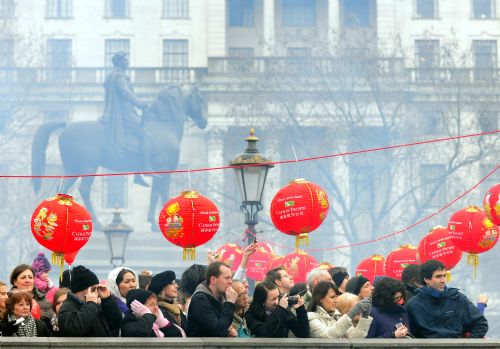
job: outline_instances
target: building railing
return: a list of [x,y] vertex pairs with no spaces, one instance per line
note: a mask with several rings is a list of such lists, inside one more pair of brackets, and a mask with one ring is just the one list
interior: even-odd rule
[[[483,83],[495,83],[500,76],[500,69],[496,67],[486,68],[456,68],[434,67],[418,68],[406,67],[403,59],[397,58],[389,58],[353,57],[349,59],[344,58],[300,57],[213,57],[208,59],[208,68],[193,68],[187,67],[171,68],[155,67],[151,68],[133,67],[128,72],[132,82],[138,85],[176,83],[199,83],[210,77],[254,78],[287,76],[327,77],[331,78],[358,77],[384,78],[420,84],[438,84],[447,83],[460,84]],[[56,68],[18,68],[14,67],[4,68],[0,67],[0,84],[52,84],[56,85],[75,84],[103,84],[110,68],[103,68],[68,67]]]
[[[0,83],[31,84],[103,84],[106,76],[112,69],[107,68],[64,67],[62,68],[23,68],[10,67],[8,68],[0,68]],[[132,82],[136,84],[154,84],[177,83],[194,83],[200,81],[206,73],[206,68],[200,68],[180,67],[178,68],[131,68],[127,73],[130,77]]]

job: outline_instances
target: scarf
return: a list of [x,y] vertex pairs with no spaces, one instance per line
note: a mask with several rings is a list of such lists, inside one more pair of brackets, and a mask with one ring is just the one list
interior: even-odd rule
[[448,287],[446,285],[443,292],[439,291],[430,287],[425,286],[427,287],[421,287],[421,292],[434,298],[440,298],[448,291]]
[[158,306],[164,308],[174,316],[175,322],[179,325],[181,325],[181,320],[180,313],[181,311],[179,306],[178,303],[172,303],[168,301],[168,300],[164,298],[160,298],[160,301],[158,302]]
[[[36,324],[34,319],[30,314],[18,328],[18,330],[11,336],[16,337],[37,337],[37,335]],[[15,321],[18,319],[10,313],[8,316],[8,322]]]
[[53,333],[54,332],[59,332],[58,319],[57,314],[54,314],[51,319],[51,324]]

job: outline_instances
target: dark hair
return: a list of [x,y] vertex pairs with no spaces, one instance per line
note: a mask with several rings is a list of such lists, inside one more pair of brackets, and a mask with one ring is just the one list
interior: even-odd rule
[[118,274],[115,281],[117,286],[118,287],[123,280],[126,273],[131,273],[134,277],[135,279],[135,274],[132,270],[125,268],[123,268]]
[[332,277],[332,279],[334,275],[340,272],[347,273],[348,275],[347,269],[345,267],[337,266],[338,267],[333,267],[329,269],[328,270],[328,271]]
[[225,263],[220,261],[215,261],[217,262],[210,263],[207,268],[206,273],[205,279],[207,288],[210,284],[210,281],[211,277],[219,277],[221,274],[221,267],[224,266],[230,269],[230,266]]
[[403,270],[402,274],[402,277],[401,281],[406,284],[411,284],[415,282],[415,281],[419,282],[420,280],[421,265],[419,264],[410,264]]
[[281,274],[279,273],[281,270],[285,271],[285,267],[284,269],[281,265],[270,270],[266,273],[265,281],[272,282],[270,283],[275,283],[276,280],[280,280],[281,278]]
[[141,289],[147,289],[153,277],[152,273],[149,271],[143,270],[138,276],[138,281],[140,290]]
[[60,289],[56,291],[54,295],[53,300],[52,308],[55,313],[56,311],[56,305],[57,301],[60,297],[69,293],[71,291],[67,288],[60,288]]
[[13,269],[13,270],[10,276],[10,281],[12,286],[15,286],[15,282],[21,273],[22,273],[27,270],[30,270],[32,273],[34,278],[35,274],[34,271],[32,267],[26,264],[22,264],[17,266]]
[[378,282],[374,290],[372,297],[372,303],[376,306],[381,310],[387,309],[395,304],[394,297],[397,292],[401,293],[404,301],[406,302],[406,290],[402,282],[396,279],[389,277],[385,277]]
[[316,312],[317,306],[321,306],[320,300],[324,298],[327,294],[330,289],[333,289],[336,295],[340,295],[340,293],[337,287],[333,282],[327,281],[320,281],[313,289],[312,293],[312,297],[308,307],[308,311],[312,312]]
[[276,284],[272,282],[266,281],[262,281],[264,282],[258,284],[255,288],[252,301],[247,312],[251,312],[258,320],[265,321],[267,317],[265,307],[264,305],[268,295],[268,292],[278,288]]
[[[289,292],[289,296],[293,296],[305,291],[306,289],[307,291],[307,284],[305,283],[297,283],[291,288]],[[301,294],[302,296],[305,294]]]
[[181,285],[179,291],[183,292],[187,297],[191,297],[194,292],[195,292],[196,288],[200,283],[204,281],[206,276],[207,266],[198,264],[193,264],[188,268],[184,271],[181,277]]
[[420,277],[422,284],[422,285],[426,285],[424,278],[425,279],[432,279],[433,273],[437,270],[445,270],[445,267],[443,263],[437,260],[427,260],[426,262],[421,265]]
[[16,304],[22,301],[22,300],[26,300],[29,304],[30,310],[32,309],[32,303],[33,297],[31,293],[25,290],[16,290],[14,291],[9,293],[8,299],[5,301],[6,307],[6,311],[4,314],[4,320],[8,320],[7,319],[8,314],[13,314],[15,304]]

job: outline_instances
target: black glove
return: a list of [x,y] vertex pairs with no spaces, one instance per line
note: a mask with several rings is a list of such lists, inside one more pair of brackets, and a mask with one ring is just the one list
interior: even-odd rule
[[20,326],[21,326],[22,322],[16,324],[16,320],[11,320],[13,321],[9,321],[2,331],[1,330],[2,336],[7,336],[7,337],[11,336],[15,333],[16,333]]

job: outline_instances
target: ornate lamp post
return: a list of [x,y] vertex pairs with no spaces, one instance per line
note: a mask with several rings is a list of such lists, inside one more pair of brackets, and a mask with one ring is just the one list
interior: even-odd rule
[[262,199],[264,187],[267,177],[268,170],[275,166],[268,163],[272,161],[260,153],[256,145],[259,138],[254,135],[254,129],[251,127],[249,136],[245,139],[247,142],[247,147],[243,153],[237,155],[229,164],[233,166],[242,166],[234,168],[240,191],[242,203],[240,208],[245,214],[245,224],[249,227],[246,236],[248,245],[252,243],[255,235],[255,226],[258,222],[258,212],[262,210]]
[[120,208],[116,207],[113,214],[112,222],[104,227],[103,231],[106,235],[108,245],[111,255],[110,263],[115,267],[122,266],[125,261],[125,252],[127,241],[129,234],[133,231],[132,227],[124,223],[121,218],[121,213]]

